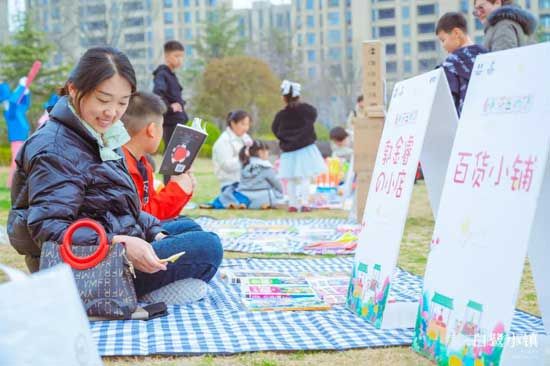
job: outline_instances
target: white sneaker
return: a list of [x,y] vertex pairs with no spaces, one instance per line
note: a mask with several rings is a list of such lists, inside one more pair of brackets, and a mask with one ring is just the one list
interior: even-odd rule
[[162,287],[142,296],[138,301],[142,302],[152,303],[163,302],[169,305],[177,305],[189,303],[201,300],[206,296],[208,289],[207,283],[201,280],[193,278],[186,278],[188,279],[179,280]]

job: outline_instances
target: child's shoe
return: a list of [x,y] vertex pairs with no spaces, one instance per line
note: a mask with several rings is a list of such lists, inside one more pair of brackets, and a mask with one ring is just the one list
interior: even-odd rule
[[300,210],[302,212],[311,212],[312,210],[312,208],[306,206],[302,206]]
[[296,207],[290,206],[288,208],[288,212],[292,213],[297,212],[298,212],[298,209]]
[[259,207],[263,210],[267,210],[270,209],[270,205],[268,204],[263,204]]
[[179,305],[198,301],[202,299],[206,296],[208,289],[207,283],[201,280],[193,278],[186,278],[188,279],[179,280],[162,287],[142,296],[138,301],[142,302],[152,303],[163,302],[169,305]]
[[247,208],[246,204],[242,203],[238,205],[238,208],[241,209],[247,209]]

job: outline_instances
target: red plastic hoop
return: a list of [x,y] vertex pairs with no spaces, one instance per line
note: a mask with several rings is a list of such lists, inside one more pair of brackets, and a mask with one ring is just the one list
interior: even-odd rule
[[[83,270],[91,268],[100,263],[106,256],[109,250],[107,240],[107,236],[103,226],[94,220],[88,219],[80,219],[69,226],[64,236],[62,244],[60,248],[60,255],[63,261],[68,264],[73,268],[79,270]],[[97,250],[89,256],[83,257],[75,256],[71,249],[72,237],[75,231],[84,227],[92,228],[99,235],[99,246]]]

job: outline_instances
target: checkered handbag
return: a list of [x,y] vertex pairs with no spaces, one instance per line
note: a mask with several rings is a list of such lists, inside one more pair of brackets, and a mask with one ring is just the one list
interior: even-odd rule
[[[132,313],[137,309],[137,299],[133,282],[133,266],[127,257],[124,246],[120,243],[108,245],[104,229],[99,223],[88,219],[82,219],[71,225],[67,231],[62,244],[50,241],[43,243],[40,264],[40,271],[64,262],[71,266],[78,290],[85,309],[89,316],[100,317],[112,319],[130,319]],[[80,227],[88,227],[97,231],[100,238],[100,245],[86,246],[71,245],[70,241],[74,232]]]

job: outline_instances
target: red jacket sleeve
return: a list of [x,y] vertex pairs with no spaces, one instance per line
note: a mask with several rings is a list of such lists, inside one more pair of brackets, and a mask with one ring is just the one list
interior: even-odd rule
[[191,198],[192,194],[186,194],[176,182],[169,182],[160,192],[156,192],[153,187],[150,189],[148,202],[143,205],[142,209],[156,217],[160,220],[164,220],[171,219],[178,216],[183,208],[189,201]]
[[136,187],[140,200],[142,206],[142,210],[156,217],[160,220],[164,220],[171,219],[178,216],[183,208],[193,196],[184,192],[176,182],[169,182],[161,191],[157,193],[154,188],[154,182],[153,169],[145,157],[140,160],[145,165],[147,172],[149,185],[148,194],[148,200],[144,196],[144,181],[137,167],[137,163],[135,159],[127,149],[123,148],[126,158],[127,166],[131,177]]

